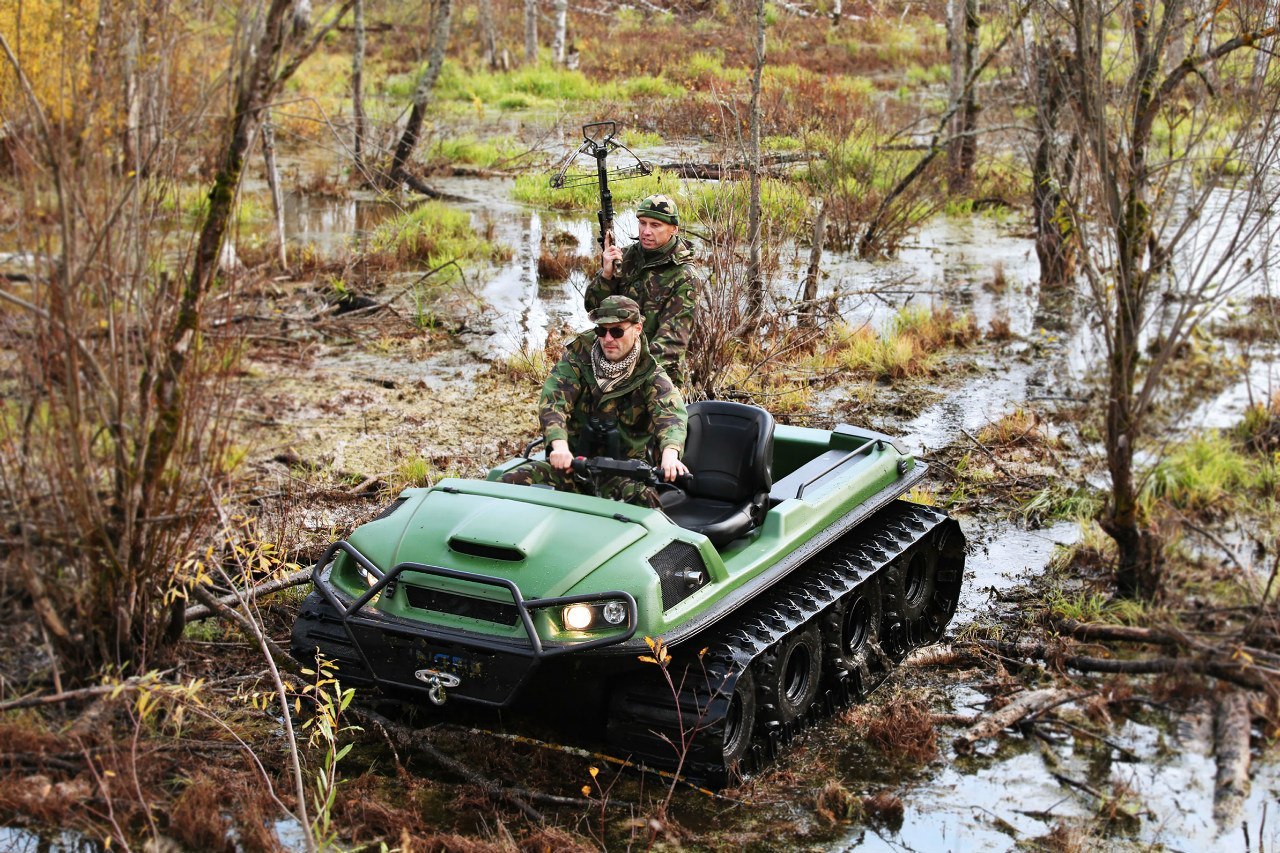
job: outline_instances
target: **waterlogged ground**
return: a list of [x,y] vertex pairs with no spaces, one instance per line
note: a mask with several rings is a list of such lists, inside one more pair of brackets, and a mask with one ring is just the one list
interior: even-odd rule
[[[580,303],[582,274],[549,286],[539,285],[535,267],[545,237],[568,232],[584,255],[592,252],[594,220],[533,210],[512,201],[510,180],[453,178],[434,181],[494,240],[511,248],[510,261],[469,273],[450,329],[409,334],[394,323],[339,322],[281,346],[260,345],[249,363],[243,418],[255,438],[251,459],[273,478],[335,476],[357,497],[377,483],[430,482],[446,473],[476,477],[535,433],[536,368],[523,378],[490,369],[542,347],[549,334],[588,325]],[[798,743],[795,776],[783,761],[768,789],[749,785],[747,802],[729,805],[690,794],[674,804],[676,818],[714,846],[838,850],[1004,850],[1075,827],[1101,849],[1239,850],[1239,834],[1219,838],[1212,817],[1214,763],[1201,742],[1179,741],[1167,711],[1155,708],[1114,728],[1106,744],[1060,731],[1052,742],[1010,733],[961,758],[947,744],[961,729],[940,725],[941,757],[921,768],[886,770],[882,756],[850,741],[831,723]],[[877,390],[894,404],[875,406],[869,426],[895,433],[927,459],[956,447],[972,449],[977,430],[1024,405],[1048,407],[1081,396],[1098,345],[1077,304],[1041,299],[1033,246],[1013,224],[979,217],[930,222],[892,263],[868,264],[833,252],[824,257],[825,291],[882,289],[879,297],[850,297],[840,304],[845,321],[883,328],[905,303],[943,304],[972,313],[980,330],[1007,323],[1007,341],[977,346],[955,369],[911,385]],[[962,516],[971,545],[966,589],[952,632],[1016,615],[1027,585],[1043,574],[1056,549],[1080,535],[1074,523],[1031,529],[1005,517]],[[291,195],[286,220],[290,240],[325,254],[357,245],[396,209],[377,199],[323,199]],[[817,817],[809,769],[815,763],[855,795],[892,791],[903,804],[902,819],[855,824],[851,831]],[[901,686],[924,692],[938,713],[973,714],[986,708],[985,671],[904,669],[880,690],[878,702]],[[1235,423],[1246,404],[1276,384],[1275,352],[1222,383],[1182,425],[1189,429]],[[373,512],[368,501],[329,501],[299,509],[299,525],[320,543]],[[1280,787],[1274,765],[1258,765],[1244,815],[1256,836]],[[1095,820],[1104,804],[1095,793],[1118,788],[1131,792],[1133,819]],[[837,386],[816,396],[814,416],[831,421],[848,410],[849,389]],[[774,286],[793,292],[801,278],[801,252],[786,252]],[[311,283],[279,298],[288,307],[319,299]],[[621,213],[619,232],[634,233],[634,217]],[[1276,848],[1280,831],[1267,829],[1261,838]],[[78,849],[64,838],[51,849]],[[21,836],[0,837],[21,849]]]

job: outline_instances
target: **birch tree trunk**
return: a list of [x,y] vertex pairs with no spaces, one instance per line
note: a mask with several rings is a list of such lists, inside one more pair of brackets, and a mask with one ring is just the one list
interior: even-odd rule
[[752,79],[747,159],[750,178],[750,193],[748,227],[748,279],[747,314],[749,322],[756,323],[762,311],[764,303],[764,285],[762,267],[761,225],[762,221],[761,202],[761,154],[760,149],[761,127],[760,100],[763,68],[765,61],[765,36],[766,12],[764,0],[757,0],[755,12],[756,22],[754,45],[755,60]]
[[125,47],[124,63],[125,67],[125,93],[127,108],[122,150],[125,171],[137,171],[139,167],[139,152],[144,148],[140,135],[142,106],[138,72],[139,30],[138,23],[134,16],[125,14],[125,18],[129,31]]
[[419,140],[427,108],[442,67],[450,32],[452,8],[452,0],[436,0],[435,23],[432,29],[433,37],[427,65],[420,77],[413,96],[413,102],[406,126],[395,150],[391,164],[386,174],[388,186],[398,186],[407,178],[406,165],[413,153]]
[[[1275,48],[1277,40],[1273,35],[1260,40],[1255,56],[1251,81],[1251,85],[1254,90],[1260,92],[1265,84],[1271,61],[1272,53]],[[1270,22],[1280,21],[1280,0],[1267,0],[1264,19]]]
[[827,205],[825,199],[820,201],[811,236],[811,247],[802,296],[802,307],[800,312],[799,323],[800,327],[813,328],[817,326],[817,296],[821,259],[825,240]]
[[363,102],[363,79],[367,40],[364,13],[365,0],[354,0],[353,10],[354,24],[354,40],[351,78],[354,131],[353,147],[356,170],[363,175],[366,171],[365,160],[365,146],[366,118]]
[[498,58],[497,39],[492,0],[478,0],[478,12],[481,22],[482,46],[486,65],[492,70],[498,67]]
[[555,65],[561,66],[565,65],[567,33],[568,0],[555,0],[555,25],[552,48]]
[[275,231],[280,269],[287,271],[288,267],[282,188],[276,158],[275,140],[271,112],[269,109],[264,111],[262,127],[262,143],[267,179],[272,199]]
[[537,18],[538,12],[536,0],[524,0],[524,38],[525,62],[531,64],[536,62],[538,42],[537,31]]

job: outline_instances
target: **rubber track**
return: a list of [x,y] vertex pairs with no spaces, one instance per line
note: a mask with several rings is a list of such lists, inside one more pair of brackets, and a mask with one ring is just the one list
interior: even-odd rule
[[[817,619],[840,599],[944,524],[957,524],[941,511],[897,500],[813,556],[805,566],[746,606],[731,626],[717,626],[672,650],[673,658],[667,669],[680,690],[678,711],[672,688],[662,677],[634,678],[618,688],[608,724],[610,750],[638,765],[678,772],[690,781],[717,787],[725,785],[735,773],[751,772],[776,757],[781,747],[803,730],[865,696],[883,681],[891,665],[909,646],[907,629],[886,610],[884,621],[889,639],[900,638],[900,648],[882,650],[881,660],[887,662],[871,684],[861,684],[857,672],[826,678],[810,710],[794,723],[757,733],[750,749],[738,768],[725,768],[721,752],[725,718],[738,674],[758,661],[771,646],[796,629]],[[683,763],[677,761],[682,737],[689,739]]]

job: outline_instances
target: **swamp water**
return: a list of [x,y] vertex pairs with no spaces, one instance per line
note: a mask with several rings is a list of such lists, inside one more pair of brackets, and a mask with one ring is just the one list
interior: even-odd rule
[[[1095,796],[1061,781],[1066,776],[1108,795],[1120,785],[1129,791],[1138,819],[1115,824],[1099,842],[1105,849],[1158,845],[1171,850],[1240,850],[1244,839],[1238,827],[1219,837],[1212,818],[1213,759],[1169,735],[1169,721],[1154,713],[1118,728],[1105,747],[1081,737],[1059,737],[1043,749],[1015,734],[985,743],[973,757],[960,759],[949,751],[911,780],[890,787],[902,797],[906,814],[897,828],[862,826],[825,847],[832,850],[1003,850],[1049,832],[1057,824],[1085,823],[1105,805]],[[900,435],[910,447],[927,451],[947,447],[1028,401],[1061,399],[1089,369],[1098,344],[1079,307],[1065,316],[1039,298],[1036,261],[1031,241],[979,217],[965,222],[942,219],[929,224],[894,262],[870,264],[828,252],[824,259],[825,291],[884,285],[894,298],[846,300],[841,306],[846,318],[883,327],[904,303],[936,302],[972,312],[981,330],[1004,320],[1018,340],[998,356],[979,358],[977,371],[940,390],[939,399],[913,416],[874,425]],[[589,326],[580,298],[585,281],[579,272],[564,282],[540,287],[535,269],[545,235],[571,233],[583,254],[594,254],[594,219],[535,211],[511,202],[509,181],[452,178],[435,184],[440,190],[471,200],[458,204],[512,253],[510,260],[466,281],[467,292],[484,308],[484,325],[465,335],[473,362],[453,356],[439,367],[428,359],[409,367],[362,352],[359,370],[376,375],[413,375],[427,387],[451,386],[462,392],[484,362],[540,348],[551,330]],[[1079,532],[1071,523],[1029,531],[1009,521],[961,520],[972,545],[967,586],[952,631],[996,613],[992,600],[1043,571],[1057,546],[1071,543]],[[341,247],[393,211],[382,202],[320,201],[290,196],[290,239],[326,250]],[[1273,353],[1195,414],[1191,427],[1237,422],[1250,390],[1273,385],[1276,373]],[[1280,789],[1275,766],[1258,765],[1244,815],[1256,838]],[[959,713],[981,711],[986,699],[973,682],[917,673]],[[864,793],[859,781],[876,775],[863,758],[833,756],[830,769],[853,793]],[[774,281],[779,292],[796,290],[803,275],[799,251]],[[620,212],[616,226],[621,234],[635,234],[635,216]],[[1276,849],[1280,832],[1269,828],[1262,840]],[[351,353],[334,351],[347,373],[352,369]],[[810,810],[813,791],[791,810]],[[946,743],[959,731],[942,728],[939,738]],[[821,748],[822,730],[807,736]]]

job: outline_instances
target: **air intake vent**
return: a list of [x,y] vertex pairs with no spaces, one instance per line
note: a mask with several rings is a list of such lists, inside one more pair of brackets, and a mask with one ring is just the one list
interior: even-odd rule
[[700,553],[696,547],[688,543],[677,541],[670,543],[655,555],[649,558],[649,564],[659,577],[664,610],[668,610],[685,599],[708,582],[709,577]]
[[510,604],[437,590],[428,589],[406,584],[405,591],[410,605],[417,608],[508,625],[516,625],[518,618],[518,611],[514,604]]
[[449,547],[456,552],[478,557],[514,562],[524,561],[525,556],[522,552],[514,548],[470,542],[454,538],[449,540]]
[[373,520],[374,521],[385,519],[399,509],[408,499],[401,496],[381,511]]

